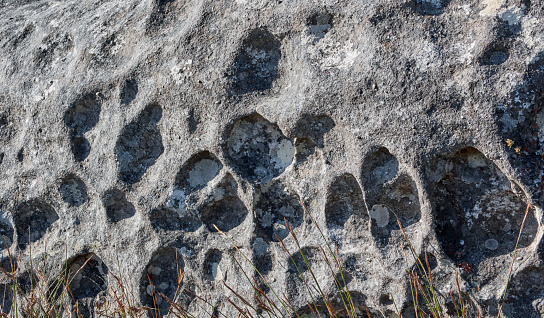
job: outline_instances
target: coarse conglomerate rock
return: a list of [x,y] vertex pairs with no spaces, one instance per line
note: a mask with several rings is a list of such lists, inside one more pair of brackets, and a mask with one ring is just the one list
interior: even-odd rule
[[[345,0],[179,0],[111,1],[89,0],[0,0],[0,223],[2,267],[9,271],[8,249],[17,258],[17,273],[24,282],[30,270],[30,260],[43,263],[54,276],[64,268],[74,268],[70,289],[84,316],[98,316],[96,304],[121,275],[137,304],[151,306],[156,292],[175,298],[180,272],[185,272],[179,286],[194,292],[229,317],[237,316],[227,297],[240,304],[229,287],[253,302],[253,292],[246,278],[259,270],[270,285],[262,288],[288,297],[297,311],[308,314],[308,292],[301,277],[311,281],[306,260],[334,306],[343,307],[320,247],[325,243],[311,216],[339,256],[347,285],[358,308],[374,317],[389,317],[399,308],[407,318],[414,313],[406,269],[414,266],[401,247],[409,238],[419,255],[428,255],[439,298],[449,316],[455,313],[449,292],[465,299],[468,308],[484,317],[496,316],[518,237],[523,224],[503,317],[544,317],[544,250],[542,217],[544,173],[544,0]],[[184,294],[179,301],[199,318],[207,315],[197,298]],[[3,312],[10,311],[12,289],[2,284]],[[170,304],[158,299],[156,306],[165,314]],[[285,221],[289,222],[301,245],[299,250]],[[459,274],[461,296],[456,286],[456,270]],[[294,257],[292,262],[280,240]]]

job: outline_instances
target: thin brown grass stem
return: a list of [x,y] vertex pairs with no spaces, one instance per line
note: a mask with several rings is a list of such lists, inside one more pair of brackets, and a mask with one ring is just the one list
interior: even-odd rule
[[[322,290],[322,289],[306,257],[302,251],[301,245],[300,245],[297,237],[293,230],[292,226],[284,217],[284,221],[298,248],[301,255],[302,256],[307,268],[311,275],[315,284],[314,289],[317,285],[318,293],[320,294],[324,301],[328,298],[327,297]],[[331,314],[332,317],[336,317],[336,315],[333,311]],[[301,273],[299,272],[300,273],[302,279],[303,278]],[[314,301],[315,304],[315,302],[312,297],[313,302]]]
[[[278,237],[276,233],[276,238],[278,239],[282,246],[284,250],[287,254],[291,260],[295,267],[306,288],[317,311],[317,305],[314,298],[313,294],[310,289],[308,284],[292,255],[288,250],[285,245],[283,241],[279,236]],[[307,261],[303,255],[302,250],[298,247],[300,253],[304,260],[307,267],[309,267]],[[297,242],[296,239],[295,242]],[[298,244],[296,245],[299,246]]]
[[349,318],[352,318],[351,310],[348,307],[344,298],[344,289],[341,284],[339,280],[335,274],[333,269],[328,258],[327,257],[325,252],[322,246],[320,244],[319,247],[325,259],[327,265],[331,273],[331,274],[335,281],[335,283],[337,290],[340,294],[341,299],[345,309],[348,314]]
[[[266,281],[263,276],[260,272],[247,256],[242,252],[230,237],[229,237],[214,224],[213,223],[214,228],[221,234],[229,240],[230,242],[235,248],[254,269],[265,282],[267,282]],[[288,312],[288,311],[284,303],[271,286],[266,283],[268,287],[274,295],[286,312]],[[251,282],[247,276],[246,274],[246,278]],[[282,317],[285,317],[281,311]],[[299,317],[298,314],[297,317]]]
[[346,292],[351,308],[351,313],[354,318],[358,318],[357,313],[354,306],[352,298],[346,283],[341,264],[340,263],[340,258],[338,254],[338,250],[337,247],[334,253],[329,243],[320,227],[318,223],[308,210],[302,199],[300,201],[301,205],[313,224],[318,230],[329,251],[330,254],[334,260],[338,268],[343,281],[346,288]]
[[210,315],[210,317],[214,317],[214,311],[217,310],[221,316],[222,314],[225,318],[226,316],[208,301],[205,299],[197,295],[191,291],[187,289],[185,289],[187,292],[194,296],[194,298],[201,301],[212,308],[212,310],[211,314],[199,304],[197,303],[199,302],[195,302],[199,308],[203,310],[206,314],[206,315]]
[[[238,309],[239,315],[238,317],[240,317],[240,315],[243,315],[243,317],[250,318],[255,318],[252,315],[247,312],[247,310],[244,310],[237,305],[229,298],[227,298],[227,300],[237,311]],[[246,315],[249,314],[249,317]]]
[[465,317],[465,313],[466,311],[463,300],[462,299],[460,286],[459,281],[459,272],[457,269],[456,274],[456,283],[458,291],[458,295],[461,309],[461,313],[463,317]]
[[502,310],[503,305],[506,299],[507,291],[509,286],[512,273],[517,253],[518,246],[524,226],[529,211],[532,203],[528,203],[520,229],[518,235],[516,243],[513,254],[512,261],[510,265],[509,271],[503,294],[501,298],[501,303],[500,303],[497,317],[500,317]]
[[223,281],[224,286],[228,289],[239,299],[247,306],[248,306],[255,311],[257,311],[249,302],[240,295],[224,282]]
[[457,316],[459,317],[461,316],[458,308],[455,302],[455,300],[453,296],[451,289],[449,292],[450,296],[451,299],[453,304],[456,311]]
[[390,293],[390,297],[393,303],[393,305],[395,309],[395,311],[399,318],[402,318],[402,315],[399,309],[398,308],[395,300],[392,293]]
[[410,287],[412,299],[412,303],[414,304],[415,317],[418,318],[419,316],[417,311],[416,300],[416,296],[415,287],[412,281],[411,273],[408,264],[408,260],[404,246],[403,242],[400,242],[401,248],[401,252],[402,250],[405,259],[406,269],[406,273],[408,277],[410,283]]
[[[246,278],[246,279],[250,284],[256,294],[260,294],[260,289],[257,282],[253,283],[249,277],[249,276],[235,257],[233,257],[233,259],[242,272]],[[262,274],[261,274],[253,263],[251,263],[251,264],[260,277],[271,290],[272,290],[270,286],[267,281]],[[282,316],[283,318],[283,315],[279,309],[277,308],[276,304],[267,297],[265,297],[265,298],[274,309],[275,307]],[[245,257],[244,253],[242,255]],[[241,253],[240,249],[239,252]]]

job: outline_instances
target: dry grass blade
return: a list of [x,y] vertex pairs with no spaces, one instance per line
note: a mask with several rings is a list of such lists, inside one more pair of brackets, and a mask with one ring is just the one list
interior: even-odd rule
[[213,305],[210,302],[203,298],[197,295],[193,292],[185,288],[185,292],[189,295],[189,294],[197,300],[201,301],[208,306],[212,308],[212,310],[211,314],[204,308],[196,302],[197,306],[201,309],[208,315],[213,318],[216,312],[220,316],[227,317]]
[[451,290],[449,292],[450,298],[453,304],[456,311],[457,316],[459,317],[460,315],[458,307],[456,303],[455,304],[455,300]]
[[299,201],[303,209],[310,219],[312,223],[317,229],[321,237],[325,243],[330,254],[334,260],[336,265],[338,268],[341,277],[345,287],[345,293],[348,300],[348,305],[350,306],[350,310],[348,310],[350,317],[357,318],[357,313],[354,306],[352,298],[346,283],[342,267],[340,263],[340,259],[337,247],[334,253],[329,243],[319,225],[315,219],[311,214],[302,200]]
[[193,318],[193,315],[189,314],[181,305],[173,301],[163,293],[162,292],[158,292],[159,295],[168,302],[171,308],[170,312],[176,316],[177,317],[181,317],[178,315],[182,314],[181,318]]
[[[425,264],[422,262],[415,249],[408,237],[396,213],[391,209],[397,220],[398,225],[410,251],[413,258],[414,258],[417,271],[421,274],[419,275],[414,271],[408,270],[408,259],[405,252],[403,243],[401,241],[401,248],[403,252],[408,272],[412,272],[412,279],[410,279],[410,283],[412,290],[412,296],[414,299],[414,289],[415,291],[415,298],[413,301],[415,305],[416,317],[418,316],[418,310],[421,316],[432,315],[432,317],[438,318],[442,317],[442,308],[438,300],[437,292],[435,291],[432,278],[431,269],[428,260],[427,253],[425,253]],[[420,294],[423,299],[427,308],[430,312],[430,314],[425,313],[421,306],[419,304],[419,298]]]
[[[234,295],[218,306],[213,305],[211,296],[207,299],[199,296],[187,289],[181,291],[185,274],[180,265],[180,260],[176,253],[176,265],[177,281],[172,280],[172,286],[178,286],[171,300],[165,294],[156,291],[152,281],[148,278],[154,307],[138,306],[139,301],[126,287],[131,285],[121,276],[110,273],[108,281],[108,294],[99,298],[94,304],[95,316],[111,318],[138,318],[148,316],[159,317],[166,314],[180,318],[194,318],[182,300],[181,294],[192,296],[191,302],[201,317],[203,312],[209,317],[233,317],[248,318],[265,317],[274,318],[301,317],[299,312],[284,293],[276,293],[267,280],[233,240],[215,226],[217,231],[228,239],[238,252],[252,267],[254,271],[252,275],[247,275],[251,270],[242,266],[243,259],[232,256],[235,262],[250,284],[243,287],[251,288],[249,296],[236,290],[223,281],[223,285]],[[319,252],[306,252],[290,223],[284,218],[285,224],[293,241],[281,239],[276,235],[279,244],[294,265],[289,271],[299,275],[305,288],[299,287],[302,292],[307,295],[306,303],[308,309],[302,304],[305,315],[311,314],[317,318],[324,317],[341,317],[357,318],[356,308],[346,283],[337,246],[333,249],[308,209],[301,203],[306,213],[323,238],[326,246],[318,244]],[[43,262],[37,268],[30,257],[29,286],[19,284],[20,273],[15,264],[20,263],[20,258],[14,258],[9,247],[7,249],[10,269],[0,268],[4,285],[9,285],[12,293],[12,308],[9,314],[0,312],[0,318],[18,318],[18,314],[31,318],[47,318],[71,316],[82,317],[83,303],[75,299],[71,284],[75,278],[91,263],[92,257],[85,258],[83,264],[76,270],[75,266],[68,268],[67,261],[65,269],[52,276],[46,265],[47,245],[46,241]],[[416,318],[441,318],[449,314],[438,301],[439,295],[434,286],[436,277],[431,269],[432,258],[426,251],[422,256],[417,253],[400,221],[397,216],[397,223],[404,239],[400,244],[406,265],[406,273],[410,286],[412,301]],[[457,298],[454,294],[455,288],[450,289],[449,295],[457,317],[480,316],[478,304],[470,303],[471,295],[468,291],[464,291],[459,269],[457,269],[455,279]],[[522,234],[531,207],[528,203],[519,231],[498,312],[500,317],[507,295]],[[334,279],[333,293],[325,294],[320,285],[322,279],[323,269],[326,277]],[[314,262],[320,253],[326,264],[317,271]],[[371,317],[371,309],[361,306],[360,316]],[[401,318],[401,313],[398,308],[392,293],[390,295],[396,314]],[[158,308],[159,300],[168,302],[168,314],[165,307]],[[227,314],[223,312],[225,303],[235,312]],[[32,245],[30,241],[28,250],[32,256]],[[290,252],[287,246],[292,249],[296,247],[296,251]],[[472,312],[474,304],[476,313]]]
[[[239,248],[230,237],[229,237],[214,224],[213,223],[214,228],[221,234],[229,240],[230,242],[235,248],[253,268],[263,280],[267,285],[267,286],[273,294],[276,299],[280,302],[280,304],[285,311],[285,312],[289,312],[286,305],[284,301],[279,297],[275,291],[268,283],[264,277],[254,264],[251,261]],[[252,284],[251,281],[239,263],[235,260],[242,270],[248,281]],[[281,317],[285,317],[283,313],[282,314],[280,310]],[[298,318],[298,314],[295,313]]]
[[[319,312],[314,296],[306,280],[303,275],[301,270],[295,260],[291,253],[289,252],[282,239],[276,234],[276,237],[279,241],[284,250],[289,257],[298,273],[299,276],[302,280],[317,312]],[[310,267],[307,260],[298,244],[298,242],[295,238],[295,241],[297,244],[298,249],[304,261],[307,268],[309,269]]]
[[[323,248],[320,244],[319,247],[325,259],[327,265],[331,273],[331,275],[334,279],[335,281],[335,285],[339,293],[342,300],[342,302],[347,313],[349,318],[352,318],[352,314],[346,303],[345,297],[344,294],[344,288],[339,280],[335,274]],[[349,304],[353,307],[354,307],[353,303],[350,298],[347,300],[352,302]],[[330,305],[330,301],[327,295],[327,301]],[[344,280],[344,286],[346,285]]]
[[505,285],[505,288],[501,299],[501,303],[500,303],[498,312],[497,317],[500,317],[504,303],[505,303],[507,292],[509,285],[513,269],[513,266],[515,262],[518,246],[521,236],[531,205],[531,203],[530,202],[527,206],[521,226],[518,235],[513,254],[512,261],[510,265],[509,271]]
[[458,292],[458,294],[462,317],[465,317],[465,313],[466,311],[464,303],[462,299],[461,292],[461,290],[459,282],[459,271],[456,271],[456,284]]
[[247,306],[251,308],[256,311],[256,310],[245,298],[240,295],[224,282],[223,281],[223,285],[230,291]]
[[254,318],[249,312],[247,309],[248,308],[244,309],[235,304],[230,298],[227,298],[227,301],[234,307],[238,310],[239,314],[238,316],[239,318],[241,314],[243,317],[250,318]]

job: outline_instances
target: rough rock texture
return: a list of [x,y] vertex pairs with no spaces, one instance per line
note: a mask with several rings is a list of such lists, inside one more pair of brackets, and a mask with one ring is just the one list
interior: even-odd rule
[[[542,217],[544,165],[544,2],[540,0],[420,0],[378,1],[226,0],[66,1],[0,0],[0,226],[2,257],[7,258],[7,245],[20,256],[18,267],[23,276],[31,259],[46,260],[51,272],[60,271],[66,260],[73,269],[88,261],[89,266],[73,280],[72,290],[87,316],[95,315],[93,304],[114,281],[112,275],[123,275],[141,304],[152,305],[153,292],[174,296],[179,270],[186,272],[181,284],[234,317],[225,297],[233,296],[222,281],[252,300],[252,291],[232,257],[242,260],[234,246],[212,226],[224,231],[256,265],[277,292],[285,293],[304,314],[308,296],[297,272],[277,238],[282,238],[306,278],[309,273],[283,220],[289,221],[311,266],[325,290],[339,304],[332,279],[318,246],[324,242],[302,207],[302,202],[337,249],[359,309],[368,308],[373,317],[391,316],[395,304],[409,316],[413,312],[405,270],[407,265],[399,244],[405,241],[396,218],[420,254],[428,251],[441,301],[447,306],[456,271],[462,265],[461,278],[462,297],[484,316],[495,316],[527,203],[532,202],[521,237],[504,317],[544,317],[544,250]],[[192,297],[180,300],[199,317],[205,315]],[[242,261],[245,272],[252,273],[251,265]]]

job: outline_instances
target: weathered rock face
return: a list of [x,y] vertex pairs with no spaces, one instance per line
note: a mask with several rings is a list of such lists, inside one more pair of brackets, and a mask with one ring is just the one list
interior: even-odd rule
[[[411,301],[405,259],[400,244],[406,241],[401,228],[421,255],[428,251],[441,300],[447,304],[459,264],[472,270],[461,270],[462,292],[473,310],[477,307],[483,316],[495,316],[528,202],[532,202],[521,235],[505,317],[544,317],[544,254],[542,218],[544,170],[544,1],[534,0],[279,1],[259,0],[36,1],[4,0],[0,2],[0,224],[2,256],[20,253],[19,272],[27,271],[30,258],[43,260],[45,250],[52,273],[67,259],[74,268],[88,261],[89,267],[75,279],[72,287],[87,314],[93,315],[93,303],[121,272],[142,305],[152,305],[154,291],[174,297],[180,270],[185,272],[182,285],[234,317],[226,297],[233,296],[223,282],[252,300],[252,290],[234,256],[250,276],[255,271],[213,225],[228,234],[276,290],[304,311],[308,295],[298,272],[281,245],[281,238],[305,277],[311,277],[285,222],[289,221],[313,270],[331,299],[341,304],[319,246],[324,240],[304,210],[303,203],[338,253],[357,305],[378,317],[393,314],[395,305],[411,315]],[[197,315],[205,316],[193,298],[185,296],[181,302]],[[167,302],[157,304],[164,311]]]

